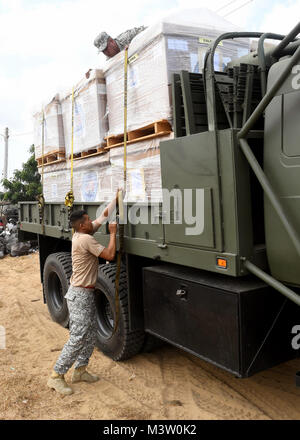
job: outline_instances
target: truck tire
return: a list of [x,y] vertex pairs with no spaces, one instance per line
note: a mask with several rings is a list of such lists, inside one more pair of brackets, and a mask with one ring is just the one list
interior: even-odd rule
[[50,313],[52,320],[56,322],[64,327],[68,327],[69,317],[67,303],[64,297],[69,287],[69,283],[72,272],[72,263],[71,254],[66,252],[52,253],[47,257],[44,268],[43,283],[44,292],[49,313]]
[[125,267],[121,268],[119,287],[119,299],[120,303],[119,312],[119,324],[115,334],[111,337],[114,328],[115,306],[115,286],[116,264],[103,264],[99,266],[98,279],[95,291],[95,296],[98,328],[97,331],[97,347],[106,355],[115,361],[120,361],[128,359],[140,352],[144,341],[145,333],[140,330],[130,331],[129,327],[128,308],[128,302],[127,279]]

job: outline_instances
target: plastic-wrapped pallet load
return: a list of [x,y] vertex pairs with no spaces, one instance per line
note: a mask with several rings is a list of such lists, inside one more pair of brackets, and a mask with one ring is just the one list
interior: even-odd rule
[[[63,121],[62,116],[61,105],[57,94],[50,103],[45,107],[44,112],[44,155],[54,151],[59,151],[64,152],[65,148],[64,138]],[[35,157],[38,158],[42,156],[42,132],[43,116],[43,112],[39,112],[34,115],[34,137],[35,153]]]
[[[73,181],[75,202],[97,202],[110,201],[114,196],[118,187],[123,187],[123,169],[124,147],[115,147],[103,154],[74,161],[74,168]],[[161,176],[160,157],[159,143],[174,137],[172,132],[169,136],[138,142],[129,146],[127,150],[127,184],[125,201],[132,202],[143,201],[162,202]],[[48,166],[44,169],[44,196],[46,202],[63,202],[66,194],[70,188],[70,159],[67,162]],[[41,167],[39,171],[41,174]]]
[[[102,154],[78,160],[74,160],[73,165],[73,190],[76,203],[77,202],[96,202],[100,200],[99,187],[100,176],[105,172],[106,168],[110,167],[109,156],[109,152],[107,152]],[[66,162],[58,164],[50,165],[44,168],[44,184],[43,191],[46,202],[64,202],[66,194],[70,190],[71,174],[71,161],[67,160]],[[39,166],[39,173],[41,174],[42,170]]]
[[[74,88],[74,141],[73,150],[75,154],[81,152],[99,148],[103,144],[104,138],[107,133],[106,100],[106,89],[104,76],[102,70],[90,70],[86,75]],[[66,153],[66,157],[70,157],[71,151],[72,119],[72,91],[69,91],[67,94],[61,97]]]
[[[240,30],[218,15],[206,9],[192,9],[170,15],[158,23],[149,27],[134,38],[129,47],[128,90],[128,129],[132,130],[146,125],[161,119],[171,120],[172,115],[170,85],[172,74],[184,70],[197,73],[202,72],[204,56],[210,42],[223,32]],[[124,52],[121,52],[107,62],[107,66],[104,70],[106,79],[109,126],[109,135],[116,135],[123,132],[123,89],[124,67]],[[222,71],[230,60],[248,53],[249,45],[246,40],[238,41],[226,40],[217,49],[215,59],[215,70]]]
[[[138,142],[127,146],[127,181],[125,201],[132,202],[162,202],[161,166],[160,161],[160,143],[173,138],[175,134],[171,134],[160,138],[155,138],[148,140]],[[123,187],[123,169],[124,147],[116,147],[110,149],[110,159],[111,167],[106,172],[110,174],[112,183],[112,195],[116,191],[118,187]]]

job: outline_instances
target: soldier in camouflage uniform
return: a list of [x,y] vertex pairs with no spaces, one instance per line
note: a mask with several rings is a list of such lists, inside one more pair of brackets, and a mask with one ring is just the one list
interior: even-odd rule
[[86,366],[94,349],[96,341],[96,329],[97,329],[95,301],[92,289],[78,287],[74,287],[71,285],[65,297],[66,298],[69,312],[69,320],[70,338],[63,348],[61,354],[54,367],[54,370],[59,374],[65,374],[75,362],[75,370],[83,366]]
[[70,219],[71,224],[75,231],[72,240],[72,275],[66,296],[69,313],[69,322],[70,336],[61,353],[48,380],[47,385],[58,392],[65,395],[72,394],[74,390],[65,382],[64,375],[75,362],[75,367],[72,378],[72,383],[81,381],[90,382],[96,382],[100,378],[85,371],[95,346],[97,328],[94,290],[98,274],[98,257],[110,261],[115,258],[116,248],[116,235],[117,227],[116,223],[109,224],[110,240],[107,248],[98,243],[96,239],[92,236],[114,211],[117,199],[114,199],[99,218],[92,222],[85,211],[77,211],[72,213]]
[[146,29],[143,25],[140,27],[134,28],[126,31],[122,33],[114,39],[109,36],[106,32],[103,32],[98,35],[94,41],[94,45],[97,47],[99,52],[103,52],[109,59],[114,56],[121,51],[127,46],[128,46],[134,37],[141,32]]

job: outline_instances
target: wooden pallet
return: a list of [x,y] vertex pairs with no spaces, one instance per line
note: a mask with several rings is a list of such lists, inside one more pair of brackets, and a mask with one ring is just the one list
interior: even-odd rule
[[37,158],[36,157],[37,164],[38,162],[38,167],[42,166],[42,165],[44,161],[44,166],[50,165],[58,163],[63,162],[66,160],[65,157],[65,152],[60,150],[56,150],[48,153],[41,157]]
[[[127,144],[131,144],[137,142],[149,139],[166,135],[170,134],[172,130],[170,123],[166,120],[159,120],[148,125],[140,128],[128,131],[127,136]],[[106,150],[112,148],[122,146],[124,143],[124,133],[119,135],[112,135],[105,138],[107,144],[105,148]]]
[[[73,154],[73,160],[78,160],[83,159],[89,157],[91,157],[105,153],[105,150],[103,146],[98,146],[100,147],[94,147],[96,148],[92,149],[78,153]],[[69,159],[71,159],[71,155],[69,155]]]

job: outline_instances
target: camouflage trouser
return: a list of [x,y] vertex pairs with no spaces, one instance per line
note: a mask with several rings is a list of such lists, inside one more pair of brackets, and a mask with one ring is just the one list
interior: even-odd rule
[[65,374],[71,367],[76,360],[75,367],[76,368],[87,365],[95,347],[96,339],[96,331],[97,327],[96,318],[96,310],[93,290],[79,287],[70,286],[65,298],[66,298],[69,311],[69,326],[70,334],[69,339],[64,346],[60,355],[53,369],[59,374]]

